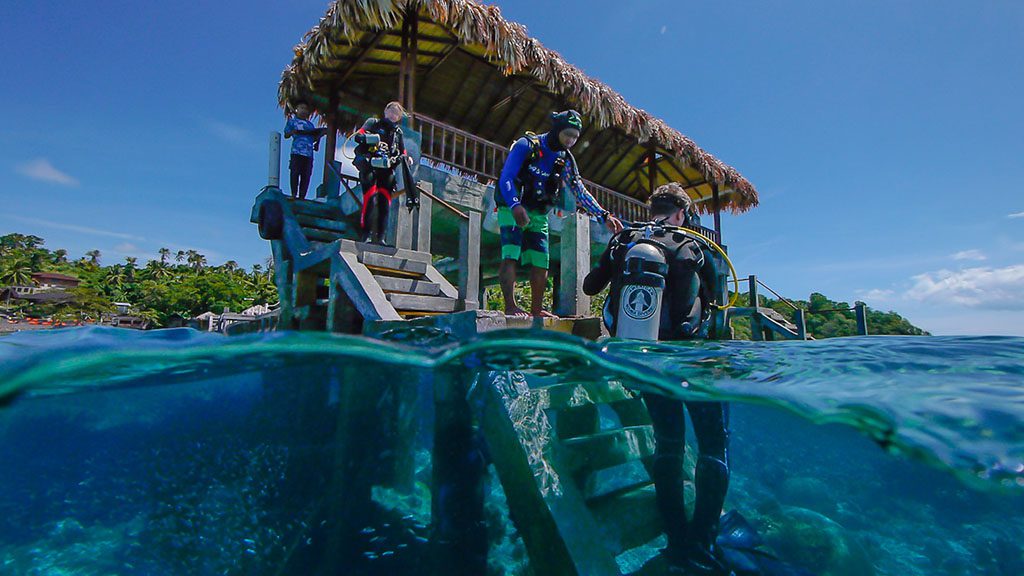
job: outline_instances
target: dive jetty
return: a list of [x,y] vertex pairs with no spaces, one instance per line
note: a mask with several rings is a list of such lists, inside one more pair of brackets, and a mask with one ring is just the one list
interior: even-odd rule
[[[694,230],[722,246],[721,212],[742,213],[758,205],[756,188],[736,171],[651,114],[627,104],[624,98],[527,35],[525,26],[505,20],[497,7],[470,0],[337,0],[296,49],[292,63],[284,70],[277,95],[282,108],[298,100],[310,102],[327,130],[326,161],[316,200],[293,200],[280,190],[280,133],[271,134],[268,183],[257,196],[249,217],[271,246],[281,309],[276,314],[237,328],[248,330],[317,330],[384,338],[397,325],[424,326],[463,340],[496,328],[544,328],[596,339],[601,335],[600,319],[587,317],[591,304],[582,291],[582,280],[608,242],[608,231],[577,210],[570,193],[549,215],[556,319],[517,319],[484,309],[483,289],[496,283],[500,254],[494,190],[511,142],[528,131],[543,131],[551,111],[572,108],[583,114],[586,128],[574,150],[587,187],[603,206],[626,221],[646,221],[646,199],[659,185],[679,181],[713,226]],[[485,574],[487,542],[483,511],[483,469],[469,454],[485,442],[536,574],[620,575],[618,556],[662,534],[650,477],[610,489],[599,478],[604,471],[634,462],[649,466],[655,446],[650,420],[639,396],[621,385],[531,378],[515,371],[480,372],[472,381],[439,373],[432,378],[434,438],[432,498],[434,574]],[[361,192],[357,179],[343,172],[338,135],[350,134],[389,101],[398,99],[409,113],[403,131],[416,174],[420,206],[407,210],[400,194],[393,199],[386,246],[358,242]],[[367,522],[373,485],[410,486],[407,465],[393,478],[373,478],[351,473],[379,452],[408,460],[401,443],[371,452],[366,441],[374,432],[355,428],[361,416],[379,409],[378,399],[360,391],[357,367],[341,370],[345,400],[340,406],[334,500],[327,520],[335,544],[325,551],[317,574],[344,574],[344,542]],[[719,310],[711,334],[728,338],[730,314],[769,318],[756,306]],[[774,317],[761,336],[800,337],[798,327]],[[415,398],[400,390],[398,413],[415,412]],[[730,300],[725,273],[721,274],[719,302]],[[466,394],[474,387],[484,400],[471,406]],[[601,427],[602,414],[614,414],[615,428]]]

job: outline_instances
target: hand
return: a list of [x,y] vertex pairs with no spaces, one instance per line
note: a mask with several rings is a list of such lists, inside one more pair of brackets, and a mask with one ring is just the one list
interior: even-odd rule
[[609,213],[604,224],[613,234],[617,234],[623,230],[623,225],[619,219]]
[[314,151],[318,151],[319,149],[319,140],[318,140],[314,142],[313,149]]
[[381,141],[378,145],[378,150],[384,153],[387,153],[389,149],[387,143]]
[[512,209],[513,216],[517,224],[520,228],[524,228],[528,225],[530,221],[530,217],[526,209],[520,204]]

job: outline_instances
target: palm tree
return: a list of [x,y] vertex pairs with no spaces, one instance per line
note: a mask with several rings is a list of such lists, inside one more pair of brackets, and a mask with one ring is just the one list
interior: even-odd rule
[[15,286],[22,286],[29,285],[33,282],[31,276],[32,270],[30,264],[27,260],[19,258],[6,262],[0,271],[0,285]]
[[180,264],[182,262],[186,259],[186,252],[183,250],[178,250],[175,256],[175,261]]
[[163,247],[158,250],[160,258],[160,265],[166,265],[167,261],[171,254],[170,249]]
[[224,269],[230,273],[232,273],[238,270],[239,266],[237,262],[233,260],[228,260],[223,266]]
[[128,279],[124,269],[121,265],[114,265],[107,269],[105,280],[108,286],[117,289],[122,288]]
[[150,260],[145,267],[145,272],[148,277],[154,279],[160,279],[171,275],[172,273],[168,266],[165,264],[154,260]]
[[85,256],[89,258],[90,263],[94,266],[98,266],[100,262],[101,252],[94,249],[86,252]]
[[190,250],[186,253],[188,254],[187,259],[189,264],[194,270],[198,271],[202,269],[207,263],[206,257],[194,250]]
[[52,262],[55,264],[60,264],[67,263],[67,250],[63,249],[58,249],[52,252]]

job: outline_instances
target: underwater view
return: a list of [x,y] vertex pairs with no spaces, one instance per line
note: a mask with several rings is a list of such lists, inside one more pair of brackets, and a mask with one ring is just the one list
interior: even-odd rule
[[[801,342],[703,342],[658,344],[610,339],[596,343],[527,331],[500,331],[459,343],[443,331],[409,327],[384,334],[387,341],[297,332],[229,338],[184,328],[145,332],[90,328],[20,333],[0,339],[0,574],[409,574],[470,572],[457,562],[439,567],[431,536],[446,519],[432,519],[432,493],[457,501],[463,492],[436,491],[435,461],[458,452],[434,427],[446,388],[464,391],[472,429],[489,439],[496,415],[487,402],[488,391],[505,386],[552,390],[564,383],[600,383],[625,390],[655,392],[692,400],[720,399],[731,403],[731,480],[725,511],[738,510],[763,539],[763,548],[779,559],[820,575],[1016,575],[1024,572],[1024,339],[1011,337],[860,337]],[[535,575],[522,535],[529,517],[510,518],[507,486],[493,464],[510,455],[505,446],[482,446],[483,487],[483,509],[476,533],[485,538],[487,574]],[[665,543],[661,536],[616,556],[621,573],[656,574],[649,561]],[[644,472],[624,465],[593,475],[590,485],[612,484]],[[601,408],[598,423],[603,430],[626,424],[623,414]],[[568,484],[552,470],[545,481]]]

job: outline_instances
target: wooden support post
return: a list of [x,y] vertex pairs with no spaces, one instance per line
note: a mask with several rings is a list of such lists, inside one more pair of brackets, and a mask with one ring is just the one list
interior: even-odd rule
[[467,211],[468,219],[461,220],[459,226],[459,299],[462,310],[476,310],[479,306],[478,298],[480,281],[480,251],[481,229],[481,213],[474,211]]
[[390,209],[391,213],[391,218],[395,223],[396,232],[395,237],[394,246],[401,249],[411,249],[413,245],[413,239],[415,235],[414,228],[414,214],[409,209],[405,207],[402,197],[398,197],[392,200]]
[[[326,137],[324,156],[323,185],[326,190],[329,185],[332,171],[331,164],[335,159],[335,151],[337,144],[337,131],[336,110],[337,104],[332,99],[332,114],[327,118],[328,130]],[[331,191],[327,190],[326,197],[331,197]]]
[[474,411],[467,397],[473,375],[446,367],[435,371],[433,384],[435,412],[432,473],[432,531],[433,575],[461,575],[472,576],[487,573],[487,535],[484,517],[484,485],[485,461],[480,449],[479,431],[474,425]]
[[794,322],[797,328],[797,333],[798,339],[807,340],[806,323],[806,311],[799,309],[794,312]]
[[324,326],[316,326],[315,321],[311,314],[316,305],[317,295],[317,288],[321,280],[319,274],[312,270],[304,270],[295,274],[294,295],[294,305],[296,310],[303,313],[298,316],[298,329],[302,330],[311,329],[320,329]]
[[401,48],[398,79],[398,101],[404,104],[406,100],[405,96],[406,92],[407,74],[408,63],[409,35],[410,22],[407,15],[403,18],[402,27]]
[[270,135],[269,150],[268,179],[268,186],[273,187],[280,188],[280,177],[281,167],[280,160],[281,134],[273,130]]
[[286,258],[283,241],[273,240],[271,244],[273,258],[274,262],[275,282],[278,293],[280,305],[279,329],[292,329],[293,311],[293,288],[292,261]]
[[412,249],[422,252],[431,253],[432,216],[432,204],[433,200],[425,194],[420,194],[420,205],[414,212],[413,240]]
[[858,334],[864,336],[868,335],[868,330],[866,312],[866,304],[862,302],[857,302],[854,307],[855,309],[856,318]]
[[721,208],[719,190],[717,183],[712,183],[714,222],[715,231],[718,237],[719,244],[722,244],[721,225],[721,219],[720,214]]
[[[719,309],[715,311],[715,330],[716,338],[721,339],[733,339],[732,330],[730,324],[730,317],[728,313],[729,309]],[[725,273],[720,273],[717,277],[717,299],[721,306],[725,306],[731,301],[729,279],[729,275]]]
[[757,281],[755,275],[748,276],[748,290],[749,306],[752,310],[750,317],[751,338],[755,341],[761,341],[765,339],[764,330],[758,310],[759,301],[758,296]]
[[409,122],[410,128],[416,128],[413,124],[414,119],[413,115],[415,110],[415,95],[416,73],[418,57],[418,2],[411,2],[407,9],[407,18],[411,19],[410,30],[410,64],[407,68],[407,77],[405,94],[406,100],[404,106],[409,114]]
[[585,215],[574,212],[565,217],[561,236],[560,289],[556,313],[561,316],[576,317],[588,315],[590,308],[590,298],[582,292],[583,280],[590,269],[590,219]]
[[656,179],[656,146],[653,141],[648,146],[648,189],[649,197],[654,194]]

